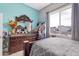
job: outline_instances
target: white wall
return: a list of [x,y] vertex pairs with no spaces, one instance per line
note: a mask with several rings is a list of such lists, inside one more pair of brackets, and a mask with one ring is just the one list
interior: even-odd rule
[[2,54],[2,28],[3,30],[2,26],[3,28],[2,23],[3,15],[4,14],[0,13],[0,57]]

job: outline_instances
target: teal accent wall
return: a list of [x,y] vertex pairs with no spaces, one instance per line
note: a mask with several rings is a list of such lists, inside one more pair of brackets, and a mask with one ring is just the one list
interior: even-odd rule
[[[3,13],[3,24],[5,24],[9,22],[9,18],[11,17],[15,18],[17,16],[23,15],[27,15],[32,21],[33,19],[32,28],[33,29],[35,29],[38,21],[39,19],[39,11],[28,6],[22,3],[0,3],[0,13]],[[8,26],[4,26],[4,28],[3,26],[4,30],[10,31],[12,29]]]

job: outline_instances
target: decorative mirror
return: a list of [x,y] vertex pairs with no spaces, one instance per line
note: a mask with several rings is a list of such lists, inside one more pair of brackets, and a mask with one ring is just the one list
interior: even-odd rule
[[[15,20],[16,21],[11,21],[10,20],[9,25],[13,28],[12,33],[18,33],[18,34],[22,33],[26,33],[31,31],[32,29],[32,21],[29,17],[25,15],[22,15],[18,17],[16,15]],[[20,25],[18,25],[18,23],[22,23],[26,25],[25,27],[24,27]],[[28,22],[28,27],[26,23],[26,22]]]

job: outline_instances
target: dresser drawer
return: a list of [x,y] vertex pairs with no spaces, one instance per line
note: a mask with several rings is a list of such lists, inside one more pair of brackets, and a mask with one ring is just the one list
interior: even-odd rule
[[35,41],[36,40],[36,36],[31,34],[32,35],[27,36],[29,35],[24,36],[20,36],[10,37],[10,43],[9,52],[10,54],[23,50],[23,41],[28,41],[26,40],[31,41]]

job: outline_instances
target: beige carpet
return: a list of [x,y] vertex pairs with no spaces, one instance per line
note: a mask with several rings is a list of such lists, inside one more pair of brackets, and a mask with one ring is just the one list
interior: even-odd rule
[[10,55],[11,56],[23,56],[24,52],[23,54],[23,50],[18,52],[17,52]]

